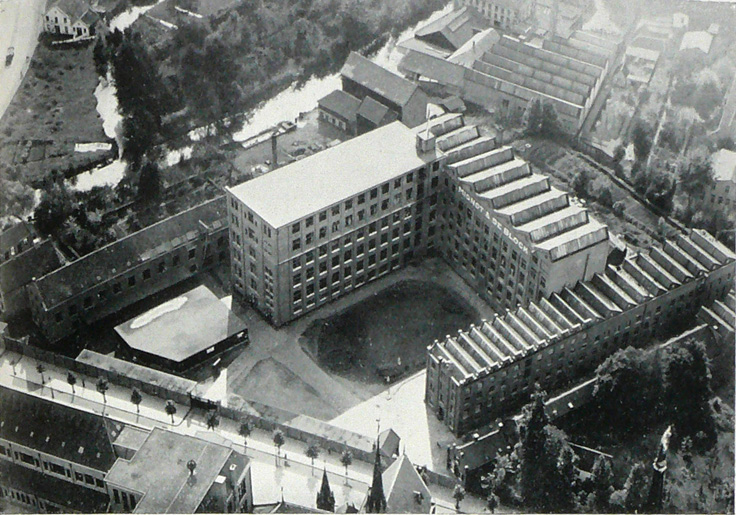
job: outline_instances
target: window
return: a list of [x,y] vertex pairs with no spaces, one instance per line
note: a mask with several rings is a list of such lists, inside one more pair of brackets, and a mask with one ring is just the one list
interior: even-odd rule
[[357,202],[359,205],[364,203],[365,201],[365,194],[360,194],[358,197]]
[[326,211],[322,211],[319,215],[319,221],[323,221],[326,220],[327,216],[327,212]]
[[[180,256],[178,255],[174,255],[173,258],[172,262],[173,266],[178,266],[180,263]],[[238,239],[239,241],[239,236]]]
[[299,222],[292,224],[292,234],[295,234],[299,232],[300,228],[300,224]]
[[360,221],[364,220],[365,216],[365,210],[359,210],[357,216],[358,216],[358,220]]
[[163,261],[162,261],[158,263],[158,273],[162,273],[165,272],[166,268],[165,262]]
[[333,206],[331,212],[332,215],[335,216],[339,215],[340,211],[340,209],[339,205],[337,206]]
[[314,233],[312,232],[305,234],[305,245],[310,245],[312,242],[314,237]]
[[382,194],[387,194],[389,191],[389,185],[388,183],[381,185],[381,190]]
[[298,257],[292,259],[292,269],[294,270],[298,269],[301,265],[300,258]]
[[338,256],[334,256],[332,259],[332,267],[335,267],[339,266],[340,261],[340,257]]
[[305,220],[305,225],[306,227],[310,227],[313,226],[314,221],[314,217],[312,215]]
[[188,259],[191,260],[195,258],[196,256],[196,249],[194,248],[188,250]]
[[352,207],[352,199],[348,199],[350,200],[345,201],[345,209],[351,209]]
[[353,215],[347,215],[345,221],[345,226],[347,227],[351,227],[353,222]]
[[332,224],[332,232],[336,232],[340,230],[340,222],[338,221],[334,221]]
[[119,294],[122,290],[121,284],[118,282],[116,282],[113,286],[113,293],[115,294]]
[[327,229],[326,226],[323,226],[319,228],[319,238],[321,239],[325,238],[327,233]]
[[376,199],[378,194],[378,190],[377,188],[373,188],[370,193],[370,198],[372,199]]
[[292,250],[295,251],[300,249],[301,247],[301,239],[299,238],[295,238],[292,242]]
[[143,280],[149,280],[151,277],[151,273],[150,269],[145,269],[143,272]]
[[135,276],[132,276],[128,278],[128,284],[130,288],[136,284],[136,280]]

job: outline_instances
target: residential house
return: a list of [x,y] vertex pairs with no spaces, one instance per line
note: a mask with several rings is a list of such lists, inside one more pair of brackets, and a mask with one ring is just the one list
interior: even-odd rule
[[21,221],[13,225],[0,233],[0,264],[1,264],[11,259],[15,256],[28,249],[41,241],[32,225],[25,221]]
[[457,10],[464,6],[469,6],[474,8],[492,23],[496,27],[504,29],[509,29],[517,24],[530,18],[533,12],[534,6],[534,0],[454,0],[454,8]]
[[51,272],[61,266],[59,258],[53,243],[47,239],[36,245],[24,250],[7,261],[0,263],[0,314],[6,319],[16,316],[30,308],[27,286],[36,279]]
[[97,25],[100,20],[99,14],[93,10],[89,4],[84,0],[57,0],[52,3],[50,7],[46,12],[44,26],[46,32],[59,35],[66,35],[74,37],[78,37],[95,36],[97,29]]
[[733,214],[736,210],[736,152],[726,149],[721,149],[711,156],[711,164],[714,176],[714,183],[704,194],[705,204],[713,208],[723,208],[728,213]]

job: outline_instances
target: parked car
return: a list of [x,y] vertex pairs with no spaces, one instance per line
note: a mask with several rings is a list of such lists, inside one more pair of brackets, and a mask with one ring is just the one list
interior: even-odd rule
[[14,47],[9,47],[6,55],[5,66],[10,66],[13,60],[14,56]]

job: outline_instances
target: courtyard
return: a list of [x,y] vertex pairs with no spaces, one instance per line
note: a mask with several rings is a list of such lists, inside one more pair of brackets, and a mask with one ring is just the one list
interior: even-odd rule
[[426,364],[426,348],[428,344],[469,325],[478,319],[478,313],[456,293],[434,283],[414,280],[408,280],[397,283],[329,318],[315,320],[303,334],[302,344],[323,368],[344,376],[362,381],[390,383],[399,377],[422,369]]

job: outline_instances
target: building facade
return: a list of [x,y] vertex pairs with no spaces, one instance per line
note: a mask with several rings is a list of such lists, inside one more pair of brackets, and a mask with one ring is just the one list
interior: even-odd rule
[[84,37],[96,35],[96,25],[100,19],[98,14],[89,6],[85,0],[58,0],[54,2],[46,13],[44,21],[44,27],[46,32],[60,35],[67,35],[75,37]]
[[[231,264],[235,296],[249,301],[278,326],[398,268],[429,249],[436,249],[470,285],[497,309],[510,308],[521,302],[529,302],[603,272],[608,252],[608,228],[591,218],[585,209],[574,204],[567,194],[550,186],[549,179],[533,172],[528,163],[516,157],[511,148],[496,148],[495,138],[481,136],[476,126],[466,126],[462,115],[446,114],[412,131],[397,122],[229,190]],[[312,172],[313,183],[308,187],[302,177]]]
[[438,234],[437,219],[441,156],[435,149],[432,141],[428,142],[400,122],[395,122],[347,142],[291,164],[228,190],[228,206],[230,222],[231,271],[235,296],[252,304],[276,325],[281,325],[398,268],[435,245]]
[[106,510],[107,487],[105,483],[106,474],[116,459],[102,417],[73,409],[12,390],[0,387],[0,468],[7,473],[0,474],[0,492],[12,502],[23,504],[30,507],[35,511],[46,512],[70,511],[83,512]]
[[219,197],[150,226],[106,246],[33,281],[27,288],[31,311],[34,320],[49,341],[57,341],[83,327],[120,310],[146,297],[191,277],[203,270],[227,261],[228,255],[226,207],[224,197]]
[[694,318],[700,306],[724,297],[733,285],[736,255],[704,231],[692,230],[688,236],[680,235],[660,248],[627,257],[619,267],[609,266],[591,279],[496,316],[429,346],[425,402],[454,434],[461,435],[490,422],[496,417],[525,401],[537,383],[544,389],[552,389],[593,370],[609,355],[632,342],[646,340],[676,321],[687,317]]
[[470,6],[476,9],[496,27],[504,29],[510,29],[519,23],[529,19],[532,15],[534,4],[533,0],[454,0],[454,7],[456,10],[464,6]]

